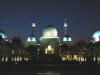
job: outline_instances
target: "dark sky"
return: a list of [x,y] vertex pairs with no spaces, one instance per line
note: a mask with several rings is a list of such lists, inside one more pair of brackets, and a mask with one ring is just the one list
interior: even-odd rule
[[[63,37],[63,27],[65,17],[69,26],[69,32],[73,39],[75,40],[82,39],[86,39],[92,35],[95,30],[100,29],[100,1],[94,0],[0,0],[0,29],[4,30],[7,34],[9,37],[17,35],[19,35],[26,38],[27,37],[30,35],[32,27],[31,29],[31,25],[34,20],[35,20],[37,26],[36,35],[38,35],[38,37],[42,36],[42,32],[43,28],[49,24],[54,25],[58,30],[60,38],[61,37]],[[32,18],[35,17],[35,19]]]

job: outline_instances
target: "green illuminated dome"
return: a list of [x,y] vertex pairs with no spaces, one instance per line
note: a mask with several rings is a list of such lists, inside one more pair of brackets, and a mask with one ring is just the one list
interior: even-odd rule
[[46,27],[45,27],[43,31],[43,37],[57,37],[58,33],[57,34],[57,29],[54,27],[50,25]]

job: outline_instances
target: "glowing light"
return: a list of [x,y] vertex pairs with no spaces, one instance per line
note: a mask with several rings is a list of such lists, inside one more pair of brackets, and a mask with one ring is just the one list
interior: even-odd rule
[[68,54],[67,55],[63,55],[62,57],[62,61],[72,61],[73,59],[72,55]]
[[32,27],[36,27],[35,23],[32,23]]
[[19,57],[18,58],[17,56],[16,61],[19,61]]
[[27,41],[31,41],[31,38],[28,37]]
[[68,26],[66,22],[64,23],[64,27],[67,27]]
[[97,61],[100,61],[100,57],[97,57]]
[[32,38],[32,41],[36,41],[36,38]]
[[6,35],[2,32],[0,32],[0,37],[4,39],[6,38]]
[[61,57],[63,62],[64,61],[75,61],[82,62],[86,61],[86,58],[83,57],[79,55],[74,55],[69,54],[65,55],[62,55]]
[[50,50],[51,52],[51,48],[52,49],[50,45],[48,47],[49,52]]
[[68,41],[72,41],[71,36],[69,39],[68,37]]
[[45,50],[45,54],[47,54],[47,47]]
[[66,58],[66,57],[62,57],[62,61],[68,60]]
[[2,61],[4,61],[4,57],[2,57]]
[[67,41],[67,38],[65,37],[64,36],[63,41]]
[[47,49],[46,47],[45,50],[45,54],[54,54],[54,48],[53,50],[52,46],[48,45]]
[[93,35],[93,42],[97,42],[100,41],[100,30],[98,31],[96,31]]
[[81,59],[82,63],[84,60],[84,58],[82,56]]
[[24,57],[24,60],[26,61],[30,60],[26,57]]
[[5,59],[6,63],[8,61],[8,57],[6,57]]
[[74,55],[74,59],[77,60],[78,60],[78,56],[76,55]]
[[93,58],[95,62],[96,60],[95,56],[94,58]]
[[41,39],[39,40],[43,39],[54,38],[60,38],[58,37],[43,37],[45,36],[39,38]]
[[19,61],[22,61],[22,57],[18,58],[21,60]]
[[45,32],[43,36],[46,37],[57,37],[57,32]]
[[57,29],[53,27],[48,27],[44,29],[43,33],[43,37],[57,37]]
[[71,37],[65,37],[64,36],[63,41],[72,41]]
[[36,41],[36,38],[35,37],[28,37],[27,41],[34,41],[32,42]]

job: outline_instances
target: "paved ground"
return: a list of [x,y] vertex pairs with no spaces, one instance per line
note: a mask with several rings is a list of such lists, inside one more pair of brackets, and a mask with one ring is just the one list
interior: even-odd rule
[[31,64],[15,64],[17,65],[13,64],[14,65],[10,64],[0,64],[0,75],[100,75],[100,65],[92,65],[94,64],[88,65],[89,64],[85,65],[81,65],[77,64],[78,65],[74,64],[62,64],[64,65],[60,64],[59,65],[55,64],[33,64],[35,65]]

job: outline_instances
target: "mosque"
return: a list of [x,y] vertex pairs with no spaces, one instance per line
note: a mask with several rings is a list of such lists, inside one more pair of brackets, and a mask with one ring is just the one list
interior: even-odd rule
[[[58,44],[61,44],[61,42],[66,43],[68,44],[73,42],[72,39],[73,38],[69,35],[68,30],[68,25],[65,19],[64,28],[64,35],[63,39],[60,39],[59,35],[58,37],[58,32],[56,28],[54,26],[50,25],[49,25],[43,29],[43,35],[39,38],[41,39],[37,40],[35,32],[36,28],[36,24],[34,23],[32,23],[32,30],[31,34],[27,39],[26,44],[25,42],[26,46],[34,45],[38,45],[38,44],[44,45],[45,42],[47,46],[48,44],[47,48],[51,46],[48,45],[51,45],[51,39],[54,45],[54,43]],[[92,36],[92,42],[95,42],[93,43],[100,41],[100,30],[98,30],[94,32]],[[6,42],[7,40],[7,35],[4,31],[0,30],[0,38],[3,38]],[[39,43],[38,42],[39,40]],[[53,45],[52,46],[53,48]]]
[[[68,45],[72,45],[73,43],[73,42],[72,38],[68,32],[68,25],[66,21],[66,19],[63,26],[64,26],[64,35],[63,39],[60,39],[59,35],[58,37],[58,32],[56,28],[54,26],[50,25],[46,26],[43,30],[43,31],[42,35],[39,39],[38,41],[36,37],[35,34],[36,36],[35,32],[36,28],[36,24],[34,23],[32,23],[32,31],[31,36],[28,37],[27,41],[26,45],[27,44],[26,46],[32,46],[30,45],[37,46],[37,44],[40,48],[43,54],[59,54],[60,52],[60,45],[64,44],[64,43]],[[96,42],[100,41],[100,30],[99,30],[95,32],[94,33],[92,37],[93,38],[92,42]]]
[[[61,47],[64,43],[65,46],[66,44],[69,45],[73,45],[74,41],[73,42],[72,38],[68,32],[68,25],[66,21],[66,19],[63,26],[64,28],[64,35],[62,40],[58,35],[58,32],[56,28],[54,26],[50,25],[46,26],[43,30],[42,35],[38,40],[36,37],[35,30],[36,32],[36,23],[32,23],[32,30],[31,34],[27,39],[25,43],[26,48],[31,46],[35,48],[36,48],[37,53],[36,55],[37,57],[35,58],[38,58],[39,55],[39,58],[43,57],[43,59],[47,59],[49,61],[53,59],[51,59],[52,57],[55,61],[55,59],[59,59],[59,57],[61,54],[61,49],[62,51]],[[100,40],[100,30],[97,30],[97,31],[93,33],[92,40],[93,43],[99,42]],[[0,31],[0,42],[2,38],[3,39],[6,41],[8,41],[7,38],[8,40],[6,33],[1,30]],[[66,56],[62,56],[63,59],[61,60],[64,60],[68,58],[69,61],[70,59],[70,57],[73,57],[67,54]],[[76,59],[81,56],[75,55],[72,56]],[[100,59],[99,57],[98,60]],[[68,52],[69,54],[69,51]]]
[[27,46],[35,45],[33,46],[39,45],[40,49],[41,49],[41,53],[45,55],[51,54],[49,55],[54,54],[59,54],[60,52],[60,45],[64,43],[71,43],[72,42],[72,38],[71,37],[68,33],[68,26],[66,21],[65,19],[64,28],[64,36],[62,40],[60,38],[58,35],[58,31],[57,30],[54,26],[50,25],[46,26],[43,30],[43,31],[42,35],[39,39],[38,41],[37,38],[36,38],[34,33],[35,33],[36,24],[34,23],[32,23],[32,33],[30,37],[28,37],[27,42]]

